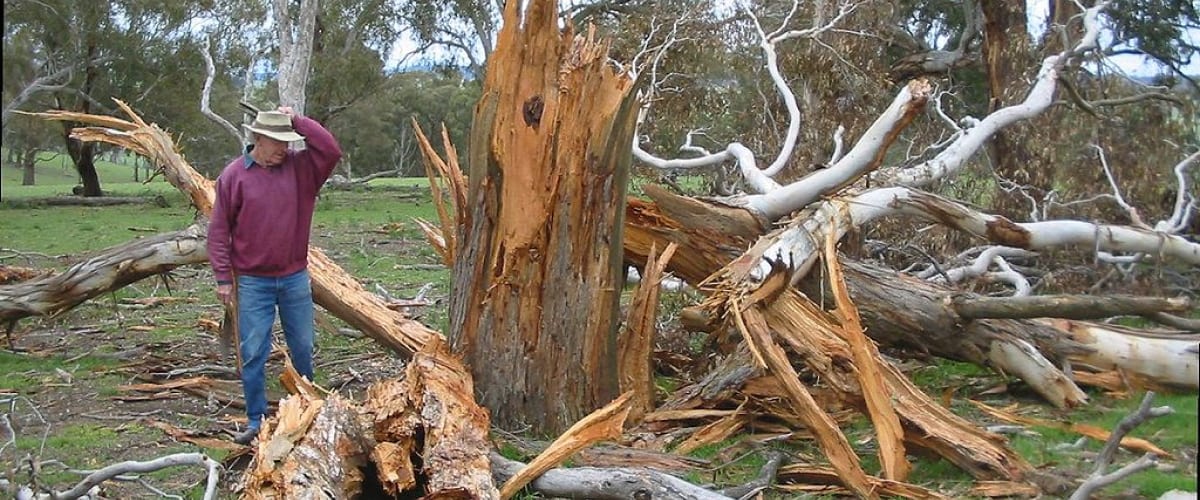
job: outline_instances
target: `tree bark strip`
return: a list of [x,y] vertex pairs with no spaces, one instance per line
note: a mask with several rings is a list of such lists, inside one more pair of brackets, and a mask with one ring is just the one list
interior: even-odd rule
[[906,456],[903,431],[892,401],[896,394],[890,391],[881,372],[887,369],[875,344],[865,335],[858,309],[849,296],[841,266],[838,261],[836,232],[830,232],[826,237],[826,244],[823,258],[828,275],[828,280],[836,306],[834,313],[840,322],[842,337],[849,345],[857,371],[857,378],[868,414],[874,425],[879,448],[878,452],[885,480],[905,481],[911,469]]
[[592,33],[577,37],[570,26],[560,31],[554,1],[534,0],[521,17],[519,1],[506,3],[504,24],[484,82],[483,95],[477,105],[470,147],[467,205],[458,207],[458,235],[450,310],[450,339],[472,368],[478,384],[480,402],[492,410],[493,423],[507,429],[527,426],[535,433],[557,433],[617,396],[616,335],[621,259],[621,230],[635,114],[631,79],[607,64],[607,45],[594,40]]
[[499,493],[502,499],[510,498],[535,478],[558,465],[577,452],[599,441],[616,439],[620,437],[631,408],[633,392],[626,392],[620,397],[581,420],[561,435],[547,448],[525,467],[505,481]]

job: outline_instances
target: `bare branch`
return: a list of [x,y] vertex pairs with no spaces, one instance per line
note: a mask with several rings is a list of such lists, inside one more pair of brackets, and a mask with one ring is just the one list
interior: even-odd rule
[[1085,35],[1076,47],[1044,59],[1035,84],[1024,101],[995,111],[969,129],[939,154],[930,160],[908,168],[894,168],[883,170],[872,176],[872,181],[882,185],[900,185],[918,187],[930,184],[955,172],[998,131],[1015,123],[1037,116],[1046,110],[1053,102],[1059,72],[1070,58],[1094,48],[1099,32],[1098,15],[1109,3],[1102,2],[1086,10],[1084,16]]
[[54,494],[54,498],[78,498],[84,495],[94,487],[108,480],[124,474],[152,472],[166,468],[182,465],[203,465],[208,471],[204,500],[216,499],[217,487],[221,465],[202,453],[179,453],[147,461],[127,461],[107,466],[92,473],[71,489],[64,492]]
[[761,213],[770,220],[774,220],[809,204],[823,196],[834,193],[878,166],[882,161],[888,146],[898,137],[900,133],[924,108],[932,89],[926,80],[914,80],[898,93],[892,103],[867,130],[850,151],[836,163],[828,168],[817,171],[798,181],[759,196],[749,196],[746,201],[747,205]]
[[1149,419],[1171,414],[1174,410],[1166,406],[1151,409],[1150,405],[1155,395],[1153,392],[1147,392],[1137,410],[1124,418],[1117,426],[1096,458],[1096,469],[1082,485],[1070,496],[1068,500],[1085,500],[1092,497],[1093,492],[1131,475],[1154,466],[1157,459],[1153,453],[1147,453],[1137,460],[1111,473],[1105,473],[1122,440],[1129,432]]
[[1192,213],[1196,211],[1197,197],[1188,191],[1186,169],[1200,158],[1200,151],[1197,151],[1178,163],[1173,170],[1178,182],[1176,200],[1172,215],[1167,219],[1156,223],[1154,230],[1176,234],[1188,226]]
[[1145,317],[1161,324],[1187,332],[1191,332],[1196,333],[1200,332],[1200,319],[1191,319],[1160,312],[1147,315]]
[[918,274],[918,277],[928,279],[932,281],[945,281],[949,284],[957,283],[963,280],[980,276],[986,273],[996,258],[1001,257],[1032,257],[1038,254],[1017,248],[1001,246],[991,246],[984,249],[970,265],[947,270],[943,273],[939,273],[932,267]]
[[1116,202],[1129,214],[1132,224],[1137,227],[1145,229],[1151,229],[1148,225],[1143,222],[1136,208],[1128,204],[1122,195],[1109,166],[1103,149],[1094,143],[1089,146],[1095,149],[1106,177],[1113,190]]
[[1002,281],[1011,284],[1015,289],[1012,297],[1026,297],[1032,294],[1032,289],[1026,277],[1012,268],[1004,258],[997,256],[992,260],[1001,271],[988,273],[988,277],[998,281]]
[[1033,296],[1001,298],[993,297],[955,297],[952,301],[956,313],[967,319],[990,318],[1018,319],[1023,318],[1057,318],[1081,320],[1100,319],[1118,316],[1135,315],[1144,316],[1161,312],[1185,312],[1191,308],[1191,302],[1185,297],[1174,298],[1122,296],[1058,295]]
[[207,117],[219,125],[232,135],[240,147],[243,143],[243,134],[239,133],[238,128],[217,113],[213,112],[210,106],[210,101],[213,82],[215,78],[215,64],[209,51],[211,50],[211,38],[207,38],[205,47],[201,51],[203,57],[206,65],[206,78],[203,86],[200,104],[200,111]]
[[880,196],[892,198],[873,209],[878,216],[887,211],[921,216],[984,238],[994,243],[1032,250],[1074,245],[1094,246],[1098,250],[1133,253],[1142,252],[1157,256],[1174,258],[1190,264],[1200,264],[1200,243],[1194,243],[1176,235],[1133,227],[1098,224],[1081,221],[1062,220],[1024,223],[1014,223],[1000,216],[981,213],[956,202],[929,193],[903,188],[891,188],[863,194],[860,198],[871,198],[878,202]]
[[842,158],[843,152],[843,138],[845,131],[845,127],[840,123],[834,134],[833,139],[835,148],[829,161],[829,165],[834,165]]

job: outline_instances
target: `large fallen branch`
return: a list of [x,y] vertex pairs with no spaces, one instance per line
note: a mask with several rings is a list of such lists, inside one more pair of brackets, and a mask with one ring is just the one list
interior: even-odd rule
[[[316,247],[309,247],[309,270],[312,277],[314,300],[332,313],[394,351],[407,357],[428,343],[441,338],[440,334],[388,308],[386,302],[376,295],[366,291],[357,281]],[[30,114],[50,120],[79,122],[90,126],[72,129],[72,138],[88,142],[103,142],[123,147],[147,158],[155,164],[167,181],[188,196],[201,216],[210,216],[215,197],[214,184],[190,166],[176,150],[170,135],[156,125],[145,123],[126,103],[116,100],[118,107],[130,117],[129,121],[114,117],[64,111],[54,111]],[[203,248],[203,237],[196,242]],[[204,262],[202,253],[198,260],[193,262]]]
[[115,196],[93,197],[71,196],[62,196],[31,198],[24,198],[14,202],[24,206],[78,206],[95,207],[125,205],[152,205],[163,208],[170,206],[165,197],[159,195],[153,196],[127,196],[119,197]]
[[162,234],[129,242],[106,249],[72,266],[65,271],[10,285],[0,285],[0,321],[13,321],[32,315],[52,316],[72,308],[87,300],[146,278],[164,273],[182,265],[206,262],[205,232],[207,225],[200,222],[180,231]]
[[1119,316],[1132,315],[1149,316],[1159,312],[1185,312],[1191,309],[1191,301],[1185,297],[1172,298],[1120,296],[1056,296],[1000,297],[957,296],[952,299],[954,310],[961,316],[968,319],[989,318],[1007,318],[1011,319],[1026,318],[1099,319]]
[[[437,332],[390,309],[382,298],[365,290],[358,282],[317,248],[309,247],[309,271],[312,278],[314,300],[331,313],[367,334],[385,346],[406,357],[422,351],[427,354],[412,361],[423,366],[423,375],[412,377],[432,393],[447,395],[439,411],[424,411],[426,445],[432,448],[424,456],[432,471],[428,488],[458,489],[465,484],[478,486],[476,491],[495,491],[486,462],[488,419],[485,412],[474,402],[470,373],[458,358],[451,356],[442,336]],[[117,101],[118,105],[133,121],[105,116],[57,111],[40,114],[45,119],[72,121],[93,125],[72,130],[72,137],[80,140],[106,142],[127,148],[154,161],[169,182],[188,195],[201,215],[210,215],[215,196],[213,183],[194,170],[177,152],[169,135],[155,125],[145,123],[123,102]],[[441,446],[453,446],[454,451],[441,456],[435,435],[440,431],[457,437],[452,440],[442,440]],[[195,245],[200,249],[204,248],[201,226],[196,226]],[[476,461],[462,461],[463,457],[479,456]],[[476,497],[489,498],[484,493]]]
[[[1086,396],[1038,350],[1051,351],[1051,359],[1064,359],[1082,347],[1061,337],[1060,330],[1009,320],[983,320],[966,323],[943,302],[949,291],[929,282],[846,261],[845,276],[852,297],[860,309],[867,334],[881,344],[910,347],[950,358],[994,366],[1025,379],[1048,400],[1061,407],[1075,406],[1086,400]],[[675,275],[697,286],[724,263],[735,262],[740,277],[762,272],[762,263],[769,261],[788,268],[785,275],[790,282],[804,275],[812,265],[829,227],[838,216],[835,207],[825,203],[817,210],[804,212],[795,222],[762,238],[743,256],[740,252],[761,236],[763,225],[751,212],[676,196],[649,185],[645,190],[655,204],[631,199],[626,218],[626,256],[635,262],[642,259],[651,246],[676,242],[681,248],[669,266]],[[810,297],[830,297],[819,280],[798,280],[802,290]],[[794,255],[805,247],[809,252]],[[838,234],[844,226],[837,222]]]

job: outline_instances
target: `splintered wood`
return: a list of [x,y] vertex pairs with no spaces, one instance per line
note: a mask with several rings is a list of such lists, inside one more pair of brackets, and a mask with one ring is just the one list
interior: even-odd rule
[[628,312],[628,318],[618,336],[617,345],[619,384],[621,392],[633,391],[628,425],[639,423],[643,415],[654,409],[654,386],[652,361],[653,341],[656,331],[660,284],[666,267],[678,245],[671,244],[658,256],[656,249],[652,249],[649,262],[645,267],[641,282],[636,291]]
[[252,499],[300,498],[350,498],[361,493],[369,444],[368,438],[358,423],[358,414],[354,406],[336,394],[323,400],[300,394],[286,397],[280,404],[277,417],[264,422],[258,437],[258,444],[253,461],[243,477],[241,488],[243,498]]
[[[440,222],[437,226],[418,218],[417,223],[435,250],[442,258],[443,263],[448,267],[453,267],[455,260],[457,221],[454,214],[461,213],[460,207],[466,207],[466,179],[459,165],[457,152],[450,139],[446,128],[442,126],[442,140],[445,153],[444,161],[434,149],[414,117],[411,123],[416,135],[431,188],[432,199]],[[444,188],[439,179],[445,180]]]
[[611,403],[580,420],[561,435],[544,451],[521,470],[506,481],[500,492],[501,498],[508,499],[534,479],[558,465],[575,453],[586,447],[599,441],[616,439],[621,436],[625,421],[630,412],[633,399],[633,392],[626,392]]
[[[457,203],[452,231],[445,227],[449,217],[444,215],[440,238],[430,226],[427,234],[454,246],[448,338],[475,374],[479,401],[491,410],[494,425],[504,429],[527,428],[538,434],[556,434],[619,394],[616,343],[620,297],[621,230],[631,161],[630,149],[638,111],[632,74],[610,63],[609,46],[592,27],[577,33],[572,23],[561,24],[555,0],[504,3],[503,20],[475,108],[469,147],[465,197],[450,196]],[[457,180],[452,176],[446,184],[453,194]],[[427,158],[435,169],[444,161]]]
[[[491,475],[488,454],[491,447],[488,438],[488,414],[473,399],[474,389],[467,369],[449,353],[445,344],[436,343],[416,355],[406,369],[403,380],[382,382],[368,389],[364,412],[371,420],[371,433],[378,444],[371,452],[372,459],[386,476],[380,478],[385,490],[392,495],[411,490],[414,476],[419,476],[426,496],[460,496],[478,499],[500,498]],[[420,463],[413,462],[414,456],[420,459]]]
[[869,415],[874,425],[879,445],[879,454],[885,479],[904,481],[911,467],[906,458],[902,427],[891,401],[891,394],[881,373],[882,359],[873,341],[866,337],[858,312],[849,295],[838,260],[836,231],[832,229],[826,235],[826,244],[823,256],[828,274],[828,278],[837,306],[835,314],[840,321],[844,340],[849,343],[857,370],[858,380]]
[[488,453],[491,447],[487,437],[487,413],[472,401],[473,389],[464,367],[447,352],[444,344],[436,343],[415,355],[401,380],[384,381],[368,388],[366,403],[357,407],[338,395],[328,395],[290,370],[284,374],[284,386],[295,393],[281,401],[276,417],[265,421],[259,434],[254,458],[243,480],[242,491],[245,498],[351,498],[363,495],[364,471],[374,470],[376,481],[390,497],[417,492],[431,498],[459,498],[492,499],[500,498],[492,479]]

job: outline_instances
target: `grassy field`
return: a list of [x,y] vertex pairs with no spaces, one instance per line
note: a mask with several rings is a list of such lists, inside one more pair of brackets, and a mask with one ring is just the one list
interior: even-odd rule
[[[21,320],[0,356],[0,398],[19,429],[11,446],[0,443],[0,461],[7,469],[24,456],[61,461],[63,467],[47,467],[40,479],[61,490],[81,477],[67,469],[89,469],[128,459],[143,460],[179,451],[204,451],[221,460],[227,452],[182,444],[160,430],[162,422],[202,435],[224,439],[241,418],[240,410],[222,402],[176,393],[134,397],[128,386],[169,370],[229,362],[218,354],[214,334],[201,325],[219,317],[210,271],[204,266],[175,270],[163,279],[144,280],[55,317]],[[314,242],[372,291],[383,290],[397,297],[411,297],[428,284],[434,305],[419,313],[421,321],[444,332],[450,277],[413,222],[413,217],[436,219],[427,194],[417,195],[424,179],[386,179],[378,184],[387,189],[326,191],[319,202],[314,223]],[[114,192],[167,194],[170,207],[38,208],[8,201],[62,194],[75,180],[39,171],[39,186],[19,187],[19,173],[5,167],[0,220],[0,264],[63,269],[94,251],[154,233],[181,229],[191,223],[195,212],[161,180],[149,185],[119,181],[120,170],[101,172],[103,185]],[[916,383],[959,414],[981,425],[994,424],[966,400],[975,398],[994,406],[1017,405],[1017,412],[1049,420],[1088,423],[1110,429],[1139,402],[1140,394],[1111,395],[1093,391],[1091,405],[1067,412],[1055,410],[1034,398],[1020,384],[973,365],[945,361],[905,362],[904,368]],[[1103,490],[1104,498],[1153,498],[1170,489],[1196,490],[1197,404],[1196,395],[1160,395],[1155,404],[1172,406],[1175,414],[1148,422],[1133,433],[1173,453],[1155,469]],[[339,320],[321,312],[318,324],[318,383],[357,397],[368,383],[398,374],[402,363],[368,339],[357,337]],[[1092,440],[1073,447],[1079,436],[1058,429],[1033,427],[1010,438],[1013,446],[1038,469],[1072,479],[1086,475],[1101,444]],[[762,448],[747,435],[738,435],[692,453],[711,462],[711,469],[688,474],[690,480],[727,486],[752,480],[763,462]],[[951,464],[915,455],[912,481],[955,497],[964,497],[974,481]],[[179,468],[150,475],[148,480],[161,489],[199,499],[201,472]],[[870,423],[860,418],[845,429],[870,472],[878,472]],[[820,461],[821,452],[812,442],[793,440],[770,445],[796,460]],[[668,295],[661,323],[678,332],[674,312],[699,298],[694,293]],[[148,490],[134,484],[111,485],[109,495],[115,498],[150,497]],[[663,392],[685,385],[687,380],[662,374],[657,383]],[[171,296],[172,301],[147,308],[137,306],[138,299]],[[685,343],[688,356],[703,356],[702,342]],[[238,396],[236,383],[227,377],[218,386]],[[1118,466],[1137,457],[1134,453],[1120,452]],[[281,387],[271,387],[273,398],[282,394]],[[766,498],[791,498],[776,492]]]

